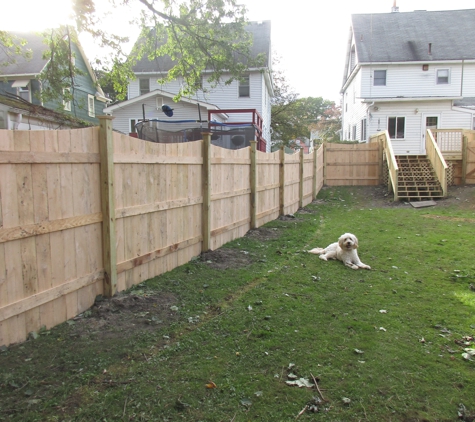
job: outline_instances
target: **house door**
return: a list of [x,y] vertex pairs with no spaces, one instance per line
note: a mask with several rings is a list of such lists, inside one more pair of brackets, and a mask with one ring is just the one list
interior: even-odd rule
[[425,152],[425,141],[426,133],[428,129],[436,129],[438,128],[439,116],[435,115],[425,114],[423,116],[423,123],[422,130],[423,130],[422,137],[422,141],[421,150]]

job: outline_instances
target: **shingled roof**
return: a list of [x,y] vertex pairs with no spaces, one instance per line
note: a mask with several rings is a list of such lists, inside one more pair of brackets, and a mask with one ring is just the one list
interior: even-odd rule
[[358,14],[352,15],[352,26],[356,47],[357,58],[359,63],[374,63],[420,61],[466,60],[475,59],[475,8],[466,10],[401,12],[378,14]]
[[[253,43],[251,49],[251,57],[254,58],[263,53],[265,54],[266,60],[263,66],[266,67],[270,67],[271,37],[271,21],[267,20],[268,21],[256,22],[250,22],[245,29],[253,35]],[[166,72],[172,68],[175,64],[167,55],[150,60],[146,57],[144,57],[133,66],[133,71],[137,73],[149,73]],[[141,42],[140,38],[137,43]]]

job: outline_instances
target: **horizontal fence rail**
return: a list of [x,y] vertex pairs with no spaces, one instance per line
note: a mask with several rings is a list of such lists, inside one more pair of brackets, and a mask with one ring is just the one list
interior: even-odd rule
[[109,296],[186,263],[203,251],[215,249],[284,214],[293,213],[314,200],[328,176],[328,184],[376,184],[381,179],[379,157],[373,148],[365,144],[352,146],[325,144],[310,153],[285,154],[283,149],[273,153],[258,152],[255,141],[246,149],[228,150],[212,145],[209,134],[204,134],[202,141],[174,144],[155,144],[113,132],[111,117],[103,116],[99,127],[73,130],[49,131],[0,131],[0,346],[24,341],[30,332],[64,322],[91,307],[98,294]]

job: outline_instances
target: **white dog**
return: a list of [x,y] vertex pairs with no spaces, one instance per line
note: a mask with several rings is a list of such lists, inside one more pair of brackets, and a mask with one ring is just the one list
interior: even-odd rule
[[359,268],[371,269],[371,267],[361,262],[357,254],[358,240],[354,234],[346,233],[341,236],[337,242],[331,244],[325,248],[315,248],[308,251],[309,253],[318,254],[320,259],[327,261],[329,259],[336,259],[342,261],[347,266],[355,270]]

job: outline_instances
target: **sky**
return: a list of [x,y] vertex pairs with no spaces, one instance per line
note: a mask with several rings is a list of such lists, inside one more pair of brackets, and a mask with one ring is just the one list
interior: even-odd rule
[[[300,97],[319,97],[339,103],[350,23],[351,14],[366,13],[390,13],[394,0],[302,0],[282,1],[260,0],[239,0],[248,8],[248,18],[254,21],[271,20],[273,55],[281,58],[279,67],[284,73],[288,83]],[[38,30],[68,22],[70,4],[69,0],[14,0],[2,4],[0,18],[0,30]],[[410,12],[416,10],[450,10],[475,8],[475,0],[395,0],[400,12]],[[127,16],[118,16],[115,9],[103,8],[110,13],[109,25],[119,31],[129,32],[133,41],[138,36],[137,31],[132,29],[127,30]],[[80,39],[86,54],[92,62],[97,53],[97,48],[91,40],[84,37]],[[96,0],[99,6],[108,4],[107,0]]]

